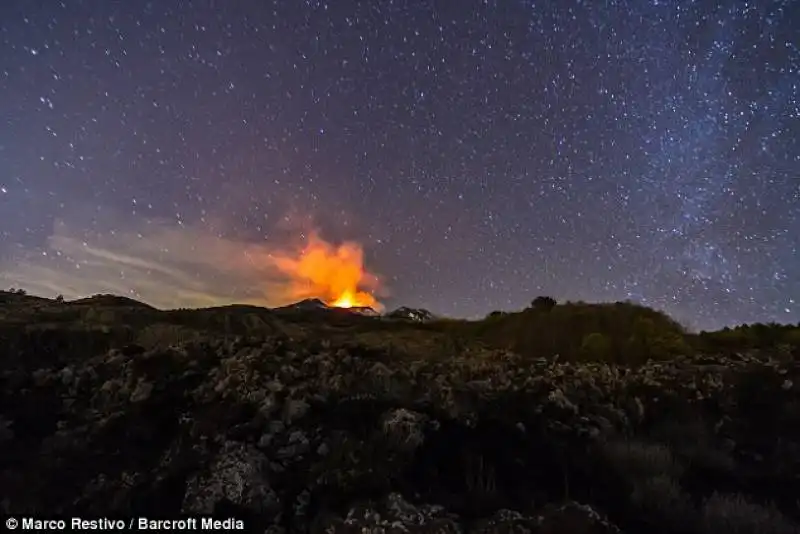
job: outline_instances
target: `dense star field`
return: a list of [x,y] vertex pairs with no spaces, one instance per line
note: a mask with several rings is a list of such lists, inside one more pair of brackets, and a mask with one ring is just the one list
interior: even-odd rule
[[494,309],[521,309],[536,295],[587,301],[631,300],[662,309],[694,328],[715,328],[735,322],[800,322],[800,49],[800,4],[790,1],[714,2],[348,1],[128,2],[3,0],[0,13],[0,286],[71,298],[104,292],[128,295],[159,306],[195,306],[247,301],[275,306],[300,295],[297,265],[283,261],[310,239],[347,253],[342,261],[366,269],[374,292],[385,306],[410,305],[457,317],[482,316]]

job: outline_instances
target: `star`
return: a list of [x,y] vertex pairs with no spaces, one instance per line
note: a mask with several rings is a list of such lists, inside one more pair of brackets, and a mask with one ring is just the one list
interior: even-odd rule
[[412,3],[402,8],[391,2],[265,2],[243,0],[222,11],[202,2],[181,13],[162,3],[134,3],[122,12],[110,4],[51,3],[40,9],[23,0],[10,0],[0,26],[5,52],[0,58],[0,170],[0,284],[47,296],[56,291],[68,298],[106,292],[132,294],[153,305],[180,307],[247,302],[265,305],[297,288],[276,276],[273,261],[317,235],[333,250],[359,250],[362,270],[382,281],[385,305],[423,307],[451,317],[483,317],[494,309],[523,309],[537,296],[603,302],[630,299],[659,308],[694,329],[767,321],[800,322],[800,271],[800,199],[797,187],[798,149],[797,14],[788,1],[759,0],[720,8],[717,2],[561,2],[546,6],[524,2]]

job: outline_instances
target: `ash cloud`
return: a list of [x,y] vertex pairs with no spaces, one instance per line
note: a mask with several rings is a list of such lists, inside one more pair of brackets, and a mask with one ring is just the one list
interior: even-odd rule
[[[112,230],[87,234],[83,224],[59,220],[42,248],[25,250],[0,264],[0,288],[21,287],[31,294],[52,297],[61,294],[68,300],[100,293],[109,293],[128,296],[160,308],[203,307],[238,303],[274,307],[314,294],[313,281],[307,283],[296,275],[281,268],[278,258],[297,258],[318,234],[305,219],[301,224],[307,229],[289,232],[292,236],[269,241],[256,242],[222,236],[205,225],[180,225],[172,221],[148,219],[133,223],[108,225]],[[376,277],[365,271],[364,282],[372,291],[377,288]],[[357,246],[351,242],[340,246]]]

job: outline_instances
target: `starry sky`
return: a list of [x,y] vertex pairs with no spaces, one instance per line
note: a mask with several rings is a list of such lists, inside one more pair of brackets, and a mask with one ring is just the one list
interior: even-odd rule
[[297,242],[311,227],[332,244],[350,240],[362,246],[367,268],[382,280],[386,306],[421,306],[454,317],[478,317],[496,309],[520,309],[540,294],[563,300],[612,301],[628,299],[664,310],[693,329],[756,321],[799,322],[800,310],[800,1],[707,1],[339,0],[142,1],[138,0],[0,1],[0,286],[22,287],[37,295],[74,297],[103,292],[124,294],[167,307],[270,300],[268,272],[251,258]]

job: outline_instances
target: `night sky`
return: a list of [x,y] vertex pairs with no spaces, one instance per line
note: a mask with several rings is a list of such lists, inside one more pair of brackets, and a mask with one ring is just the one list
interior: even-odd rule
[[74,297],[103,292],[123,294],[165,307],[246,302],[276,303],[268,290],[271,273],[252,258],[299,241],[312,228],[332,244],[351,239],[363,247],[367,269],[382,279],[386,306],[417,306],[455,317],[477,317],[496,309],[521,309],[539,294],[562,300],[613,301],[628,299],[661,309],[695,329],[756,321],[799,322],[800,313],[800,2],[756,0],[747,2],[675,1],[335,1],[3,0],[0,4],[0,287],[22,287],[38,295]]

